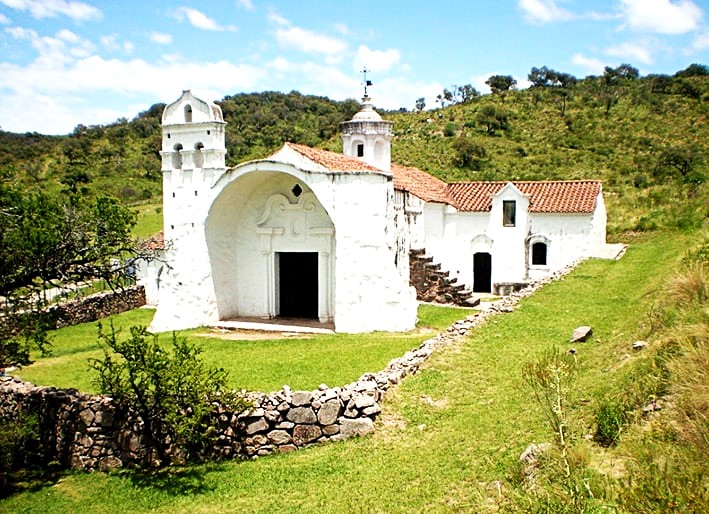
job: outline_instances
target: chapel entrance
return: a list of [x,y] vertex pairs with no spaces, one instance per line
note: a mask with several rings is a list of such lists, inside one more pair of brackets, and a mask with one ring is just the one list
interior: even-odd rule
[[491,293],[491,267],[492,269],[491,254],[484,252],[479,252],[474,254],[473,271],[473,292],[484,293]]
[[318,319],[318,252],[276,252],[276,264],[278,284],[277,316],[289,318]]

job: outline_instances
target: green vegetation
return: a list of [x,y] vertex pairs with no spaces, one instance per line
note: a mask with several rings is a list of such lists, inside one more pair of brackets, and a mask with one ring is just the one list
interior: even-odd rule
[[172,334],[172,351],[167,351],[159,344],[157,336],[150,335],[144,327],[131,327],[129,338],[119,338],[112,324],[109,332],[104,332],[99,323],[99,339],[103,347],[104,354],[102,358],[89,361],[90,368],[98,374],[95,380],[99,387],[100,393],[112,397],[119,409],[131,410],[139,415],[143,422],[142,435],[147,447],[156,453],[143,464],[150,467],[160,467],[178,463],[184,464],[191,458],[216,440],[216,432],[212,426],[213,402],[217,402],[233,412],[241,412],[250,405],[241,395],[227,388],[227,373],[221,368],[205,366],[199,355],[201,351],[196,345],[187,343],[185,338]]
[[[452,86],[439,95],[440,110],[422,111],[423,98],[415,112],[391,112],[384,115],[394,122],[393,160],[399,164],[419,167],[445,180],[525,180],[602,179],[609,213],[609,233],[617,239],[627,232],[667,228],[694,229],[707,214],[707,161],[705,140],[709,139],[706,101],[709,94],[709,74],[706,66],[695,64],[672,75],[639,76],[636,69],[628,65],[610,68],[600,77],[578,78],[543,66],[531,68],[529,78],[534,87],[517,92],[505,74],[489,77],[498,93],[481,96],[471,85]],[[151,205],[160,199],[160,120],[164,104],[156,104],[130,121],[122,119],[108,126],[79,126],[68,136],[19,135],[0,131],[0,168],[2,176],[27,189],[41,189],[48,192],[73,191],[88,195],[108,193],[134,206]],[[227,165],[266,156],[288,141],[341,151],[341,140],[337,133],[339,122],[349,119],[360,108],[354,100],[336,102],[323,97],[266,92],[228,96],[220,102],[226,122]],[[152,224],[138,235],[147,237],[160,229],[159,215]]]
[[[703,286],[686,274],[706,246],[693,251],[694,261],[682,261],[686,248],[696,248],[695,240],[688,234],[664,233],[636,239],[622,261],[588,261],[565,279],[549,285],[523,302],[516,312],[491,319],[461,343],[435,353],[418,374],[389,392],[376,432],[371,436],[247,462],[233,462],[191,468],[204,474],[200,482],[178,474],[146,480],[128,471],[115,474],[68,474],[56,486],[22,492],[1,502],[0,508],[8,511],[81,512],[94,509],[98,502],[104,512],[123,512],[127,504],[136,512],[298,511],[348,512],[352,510],[392,512],[452,511],[574,512],[569,484],[579,491],[578,511],[592,511],[605,505],[621,512],[706,511],[706,364],[706,279]],[[594,327],[593,340],[576,346],[578,367],[568,389],[566,410],[570,480],[566,480],[560,455],[554,450],[540,460],[535,489],[529,489],[516,461],[528,444],[555,441],[542,407],[523,383],[524,363],[536,362],[549,348],[567,352],[570,332],[581,323]],[[614,447],[604,448],[588,438],[595,433],[596,411],[611,396],[633,399],[628,422]],[[652,399],[662,402],[663,410],[645,415],[642,408]],[[649,342],[648,349],[634,353],[631,344],[640,338]],[[666,346],[671,339],[682,343],[671,352]]]
[[[316,335],[276,338],[272,333],[259,338],[246,338],[243,334],[197,329],[178,333],[191,344],[201,348],[201,357],[206,366],[224,368],[229,374],[228,386],[232,388],[265,391],[273,391],[286,384],[295,389],[316,389],[319,384],[342,385],[353,381],[366,372],[374,372],[384,368],[389,361],[416,347],[431,333],[429,328],[441,330],[470,312],[462,309],[422,305],[419,312],[421,331],[403,334],[395,333]],[[37,384],[77,388],[82,391],[97,392],[93,374],[87,372],[90,360],[101,358],[103,354],[97,339],[97,324],[86,323],[50,332],[53,351],[51,356],[39,359],[19,372],[21,378]],[[149,325],[154,311],[148,309],[139,309],[114,316],[111,321],[118,331],[127,332],[129,327]],[[169,347],[167,334],[160,336],[164,347]]]

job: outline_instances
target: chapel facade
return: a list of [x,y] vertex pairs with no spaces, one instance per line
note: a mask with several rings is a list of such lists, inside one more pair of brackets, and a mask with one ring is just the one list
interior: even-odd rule
[[366,94],[360,111],[342,125],[343,154],[287,143],[270,157],[225,167],[224,121],[220,107],[184,91],[180,98],[165,108],[162,120],[162,152],[164,233],[164,264],[143,271],[149,301],[158,307],[150,328],[155,331],[190,328],[232,319],[299,318],[332,326],[336,332],[406,331],[416,326],[417,292],[410,282],[410,255],[427,254],[453,281],[470,292],[506,294],[510,289],[554,272],[579,259],[599,254],[605,246],[606,213],[600,181],[504,182],[465,182],[448,184],[419,169],[391,164],[392,122],[381,119]]

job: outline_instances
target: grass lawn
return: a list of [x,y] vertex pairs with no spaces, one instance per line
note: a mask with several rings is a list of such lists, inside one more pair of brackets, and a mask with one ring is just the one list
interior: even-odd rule
[[[586,323],[595,329],[592,341],[576,346],[581,370],[572,396],[587,399],[602,394],[616,367],[634,357],[624,357],[633,341],[646,335],[643,322],[666,273],[675,266],[689,240],[684,235],[664,234],[634,244],[621,261],[588,261],[570,276],[546,287],[523,302],[517,312],[499,316],[472,332],[467,340],[435,353],[418,373],[388,393],[376,432],[368,437],[312,447],[301,451],[244,462],[229,462],[190,469],[201,477],[185,473],[182,479],[146,479],[134,473],[71,473],[55,485],[21,493],[0,502],[1,512],[191,512],[498,512],[501,501],[515,511],[514,468],[521,451],[530,443],[551,440],[542,412],[521,382],[522,364],[535,358],[546,348],[556,345],[566,350],[572,329]],[[580,435],[589,430],[582,401],[578,401],[574,413]]]
[[163,229],[163,224],[162,203],[148,204],[133,207],[132,210],[137,214],[136,224],[133,230],[133,236],[141,238],[148,238],[154,235],[158,232]]
[[[277,390],[285,384],[295,389],[316,389],[321,382],[331,386],[342,385],[353,381],[366,372],[375,372],[384,368],[389,361],[416,347],[435,330],[442,330],[454,321],[469,314],[471,310],[425,305],[421,305],[419,313],[421,329],[409,333],[389,333],[320,335],[274,339],[239,340],[229,338],[229,334],[212,332],[206,329],[189,330],[178,333],[201,347],[203,360],[211,366],[224,368],[230,375],[230,384],[233,388],[265,391]],[[102,357],[102,351],[97,342],[97,323],[86,323],[52,332],[52,355],[46,359],[33,354],[35,362],[18,373],[23,379],[39,385],[49,385],[66,388],[72,387],[87,392],[97,392],[93,383],[94,373],[87,368],[89,359]],[[149,325],[154,312],[150,309],[138,309],[112,317],[112,321],[116,329],[126,331],[132,325]],[[160,334],[160,340],[167,345],[171,338],[169,334]],[[104,327],[108,328],[109,320],[103,320]]]

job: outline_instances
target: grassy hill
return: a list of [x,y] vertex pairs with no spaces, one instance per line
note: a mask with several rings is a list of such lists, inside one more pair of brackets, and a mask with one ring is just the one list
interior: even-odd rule
[[[394,122],[393,161],[418,167],[446,180],[487,180],[602,179],[609,213],[608,231],[614,239],[629,231],[645,231],[660,228],[696,228],[707,215],[707,161],[709,78],[705,67],[695,65],[672,76],[624,77],[589,77],[567,86],[548,85],[475,97],[431,111],[381,113]],[[160,150],[160,118],[164,104],[156,104],[130,121],[122,119],[105,126],[78,126],[67,136],[20,135],[0,131],[0,176],[24,187],[57,191],[72,189],[91,195],[96,191],[108,192],[129,204],[158,203],[161,195]],[[335,102],[326,98],[290,93],[268,92],[228,96],[220,101],[227,124],[228,165],[267,155],[289,141],[341,151],[338,125],[359,110],[356,101]]]
[[[687,258],[685,248],[698,248],[696,235],[665,233],[638,238],[621,261],[589,260],[563,280],[550,284],[522,302],[517,311],[494,318],[458,343],[434,353],[419,372],[388,392],[375,433],[368,436],[250,461],[198,465],[165,473],[69,473],[47,483],[19,484],[20,492],[0,501],[0,512],[125,512],[128,505],[133,512],[545,512],[706,512],[709,502],[707,483],[707,325],[706,252],[701,273],[698,252]],[[562,379],[558,395],[565,426],[566,441],[562,447],[545,409],[523,379],[530,366],[548,377]],[[554,443],[530,471],[518,462],[520,454],[530,443]],[[595,333],[590,341],[575,345],[575,358],[568,354],[570,332],[580,324],[591,324]],[[574,369],[547,365],[550,349],[559,353],[558,363],[575,362]],[[71,347],[60,359],[79,359],[82,354]],[[648,341],[645,350],[633,350],[633,341]],[[286,357],[279,364],[288,369],[291,358],[302,359],[301,355]]]

